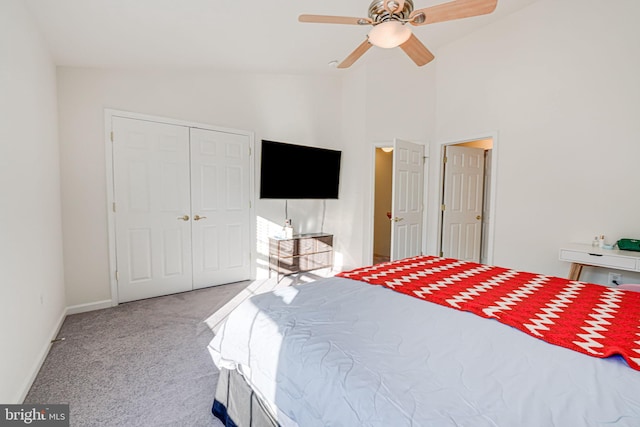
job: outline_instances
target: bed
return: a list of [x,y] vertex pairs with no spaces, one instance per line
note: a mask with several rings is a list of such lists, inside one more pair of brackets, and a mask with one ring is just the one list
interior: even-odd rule
[[[221,376],[212,411],[229,426],[475,426],[640,426],[640,293],[437,257],[418,257],[347,272],[335,277],[255,296],[234,309],[208,347]],[[548,337],[549,343],[536,334],[555,329],[566,335],[574,326],[575,320],[566,322],[560,311],[589,311],[580,305],[589,298],[582,290],[602,293],[594,303],[596,315],[584,313],[586,325],[564,344],[555,334]],[[529,326],[509,325],[508,311],[516,318],[529,310],[517,302],[546,292],[552,298]],[[616,331],[614,340],[601,345],[609,330]],[[497,300],[489,301],[491,292],[502,292]],[[436,301],[423,300],[424,294],[435,295]],[[483,306],[475,304],[484,298]]]

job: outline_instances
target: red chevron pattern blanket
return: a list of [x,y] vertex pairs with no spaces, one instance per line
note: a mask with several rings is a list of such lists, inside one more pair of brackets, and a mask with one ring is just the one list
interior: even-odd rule
[[383,286],[411,296],[488,318],[493,318],[539,339],[602,359],[619,353],[633,369],[640,370],[640,293],[610,288],[599,285],[513,270],[452,259],[427,256],[420,256],[340,273],[338,276]]

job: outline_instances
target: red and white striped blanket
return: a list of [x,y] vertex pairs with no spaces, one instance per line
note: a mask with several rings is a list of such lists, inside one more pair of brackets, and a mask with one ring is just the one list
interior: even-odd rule
[[621,290],[593,284],[452,259],[427,256],[421,256],[340,273],[339,276],[382,286],[411,296],[488,318],[493,318],[537,338],[595,357],[604,358],[617,354],[621,355],[633,369],[640,370],[640,293]]

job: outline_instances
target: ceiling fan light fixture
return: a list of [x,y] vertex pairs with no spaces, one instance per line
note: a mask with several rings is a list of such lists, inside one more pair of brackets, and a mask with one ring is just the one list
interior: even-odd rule
[[383,48],[394,48],[404,43],[410,38],[412,33],[410,28],[409,28],[401,22],[397,21],[385,21],[374,26],[368,34],[368,40],[372,45]]

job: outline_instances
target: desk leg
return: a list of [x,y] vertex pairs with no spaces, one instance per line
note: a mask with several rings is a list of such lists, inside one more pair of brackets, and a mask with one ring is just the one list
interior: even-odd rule
[[572,263],[571,265],[568,279],[578,281],[582,271],[583,265],[578,263]]

